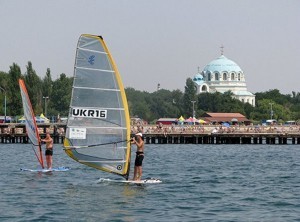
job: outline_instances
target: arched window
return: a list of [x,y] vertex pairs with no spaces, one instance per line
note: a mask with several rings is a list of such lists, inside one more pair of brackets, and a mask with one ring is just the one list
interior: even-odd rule
[[211,74],[209,72],[207,76],[208,81],[211,81]]
[[225,73],[223,73],[223,80],[227,80],[227,74]]
[[203,85],[201,91],[203,92],[207,92],[207,89],[206,85]]
[[239,72],[238,77],[238,81],[242,80],[240,78],[241,74]]
[[234,78],[234,73],[231,73],[231,79],[233,82]]
[[215,73],[215,80],[218,81],[219,79],[219,73]]

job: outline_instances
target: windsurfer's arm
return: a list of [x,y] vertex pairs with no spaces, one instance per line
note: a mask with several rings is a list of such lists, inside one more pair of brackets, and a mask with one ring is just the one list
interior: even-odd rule
[[46,139],[41,139],[42,142],[47,142],[45,143],[52,142],[52,138],[47,139],[45,138]]
[[136,144],[136,141],[134,137],[133,136],[130,140],[131,145],[132,144]]
[[142,148],[143,142],[142,140],[139,141],[135,141],[135,144],[138,145],[136,146],[140,148],[141,146]]

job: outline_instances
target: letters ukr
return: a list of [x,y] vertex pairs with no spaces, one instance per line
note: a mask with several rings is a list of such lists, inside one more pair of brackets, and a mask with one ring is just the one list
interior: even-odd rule
[[106,119],[107,117],[107,110],[92,109],[76,108],[72,108],[72,116],[75,117],[80,117],[95,118],[99,118]]

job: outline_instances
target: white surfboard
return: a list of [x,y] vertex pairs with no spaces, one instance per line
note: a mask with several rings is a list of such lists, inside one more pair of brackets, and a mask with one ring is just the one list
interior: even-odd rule
[[150,178],[143,180],[138,181],[128,180],[117,180],[111,179],[101,178],[97,181],[98,183],[105,182],[119,183],[136,184],[157,184],[162,183],[162,181],[158,179],[154,178]]
[[59,167],[50,169],[33,169],[23,168],[19,169],[22,171],[37,172],[44,172],[42,173],[47,172],[64,172],[70,170],[70,168],[68,167],[61,166],[63,167]]

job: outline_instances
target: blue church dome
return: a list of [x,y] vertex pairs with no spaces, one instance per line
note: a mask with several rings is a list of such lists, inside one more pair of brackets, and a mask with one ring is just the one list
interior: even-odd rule
[[220,73],[225,71],[230,72],[242,72],[241,68],[234,62],[231,60],[227,58],[223,55],[220,56],[220,57],[212,61],[204,67],[204,72],[212,72],[210,73],[218,72]]
[[202,75],[199,73],[198,73],[194,76],[193,81],[199,85],[203,83],[204,83],[204,79]]

